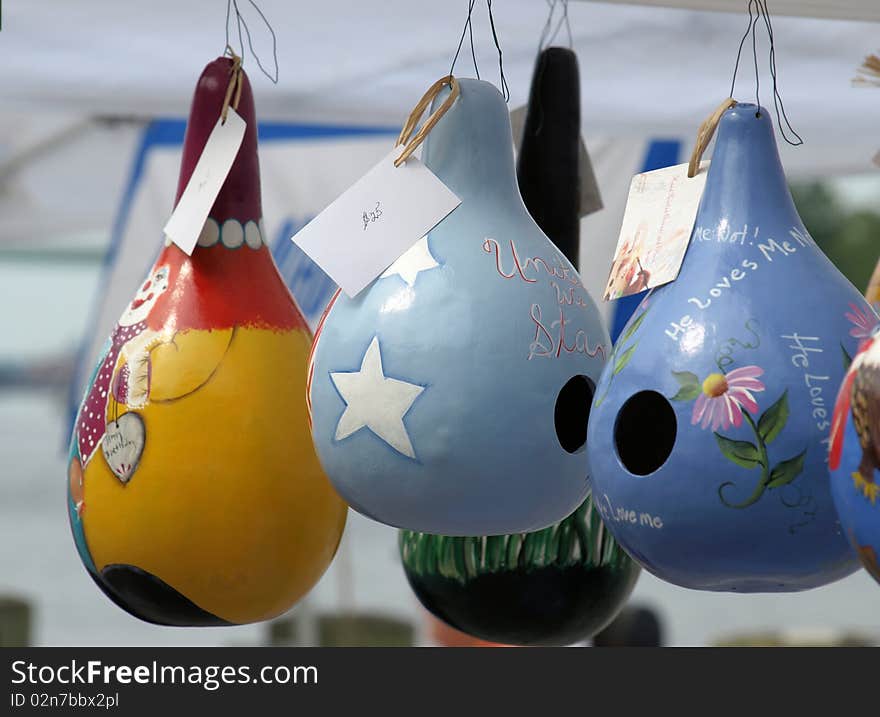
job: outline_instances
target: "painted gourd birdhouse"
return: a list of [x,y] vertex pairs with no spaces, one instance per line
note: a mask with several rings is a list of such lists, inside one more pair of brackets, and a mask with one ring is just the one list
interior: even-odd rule
[[579,67],[576,54],[568,48],[550,46],[539,54],[534,68],[522,136],[517,155],[517,182],[524,204],[539,227],[575,267],[579,267],[581,196],[580,156],[581,128]]
[[[273,262],[263,234],[255,112],[249,82],[244,74],[238,111],[247,124],[243,143],[191,256],[167,243],[117,324],[94,371],[76,419],[69,457],[69,514],[76,545],[89,574],[113,602],[143,620],[166,625],[214,625],[246,623],[270,618],[285,611],[317,581],[335,554],[347,509],[323,473],[310,441],[304,395],[310,333]],[[187,128],[177,196],[179,200],[220,113],[232,72],[232,60],[223,57],[207,65],[198,82]]]
[[424,608],[454,628],[481,639],[515,645],[567,645],[588,638],[604,628],[619,612],[638,580],[639,568],[623,551],[605,527],[592,500],[588,497],[570,517],[537,532],[492,536],[458,537],[401,531],[398,544],[407,580]]
[[[495,642],[524,645],[567,645],[592,636],[614,618],[633,589],[640,568],[617,546],[588,497],[570,517],[541,531],[500,536],[456,537],[401,531],[399,544],[406,577],[424,608],[456,629]],[[541,228],[573,265],[578,265],[579,235],[579,186],[580,88],[576,55],[566,48],[551,47],[541,52],[534,71],[523,136],[517,160],[518,183],[527,209]],[[588,407],[593,394],[584,380],[581,401]],[[592,383],[599,380],[599,365],[587,376]],[[583,430],[583,426],[573,421],[570,428]]]
[[690,243],[678,279],[647,295],[619,339],[597,389],[590,421],[589,437],[593,498],[606,523],[627,552],[659,578],[689,588],[748,592],[804,590],[842,578],[858,567],[840,528],[831,498],[826,461],[835,394],[858,343],[859,325],[869,308],[863,298],[820,251],[801,222],[788,191],[767,111],[742,103],[722,114],[714,153]]
[[[852,316],[854,336],[863,342],[841,386],[835,407],[829,461],[832,494],[844,532],[865,569],[880,583],[880,339],[880,318],[869,312],[859,311],[854,307]],[[865,295],[871,300],[880,301],[880,263]]]
[[463,202],[355,299],[338,294],[318,328],[310,371],[312,433],[323,467],[341,495],[358,511],[381,522],[406,529],[450,535],[488,535],[537,530],[568,516],[585,498],[589,488],[584,449],[588,408],[581,400],[610,349],[608,335],[574,268],[539,229],[525,208],[516,185],[510,124],[505,101],[491,83],[460,79],[460,96],[427,136],[422,160]]

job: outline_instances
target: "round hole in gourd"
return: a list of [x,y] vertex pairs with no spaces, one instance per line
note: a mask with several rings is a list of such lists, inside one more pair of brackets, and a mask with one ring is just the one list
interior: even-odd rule
[[666,398],[658,392],[647,390],[634,394],[623,405],[618,413],[614,428],[614,444],[619,458],[624,467],[632,474],[646,476],[656,471],[666,462],[674,447],[677,431],[677,423],[674,411]]
[[582,375],[576,375],[567,381],[558,394],[555,406],[554,417],[555,430],[560,444],[564,450],[570,453],[578,453],[586,444],[588,420],[595,390],[595,384],[589,377]]

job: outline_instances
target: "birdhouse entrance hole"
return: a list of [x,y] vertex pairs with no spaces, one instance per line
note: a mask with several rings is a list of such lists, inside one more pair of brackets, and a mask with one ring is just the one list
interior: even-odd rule
[[677,432],[677,423],[675,414],[668,400],[662,395],[654,391],[642,391],[630,397],[619,410],[614,429],[614,442],[618,457],[625,468],[634,475],[645,476],[657,471],[666,461],[671,453],[675,443]]
[[595,384],[589,377],[582,375],[577,375],[568,380],[559,393],[556,401],[554,419],[556,433],[560,444],[564,450],[570,453],[576,453],[582,450],[586,444],[588,420],[595,390]]

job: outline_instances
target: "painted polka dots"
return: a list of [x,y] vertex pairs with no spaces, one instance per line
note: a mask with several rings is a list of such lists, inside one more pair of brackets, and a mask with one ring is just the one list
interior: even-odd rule
[[197,241],[198,246],[206,247],[213,246],[219,240],[220,232],[219,225],[215,220],[208,218]]
[[228,219],[222,223],[222,227],[214,218],[208,218],[198,238],[197,245],[201,247],[211,247],[219,243],[229,249],[236,249],[244,245],[256,251],[266,244],[265,238],[265,230],[262,219],[258,222],[250,220],[244,224],[235,219]]
[[114,368],[123,346],[146,329],[145,321],[128,326],[117,326],[112,336],[110,345],[81,406],[77,420],[77,443],[83,466],[87,465],[104,434],[105,430],[107,399]]
[[244,239],[246,244],[252,249],[259,249],[262,244],[262,238],[260,229],[257,223],[251,220],[246,223],[244,227]]
[[221,241],[224,246],[228,248],[233,249],[240,247],[244,241],[244,230],[241,223],[233,218],[225,221],[222,227],[221,237]]

